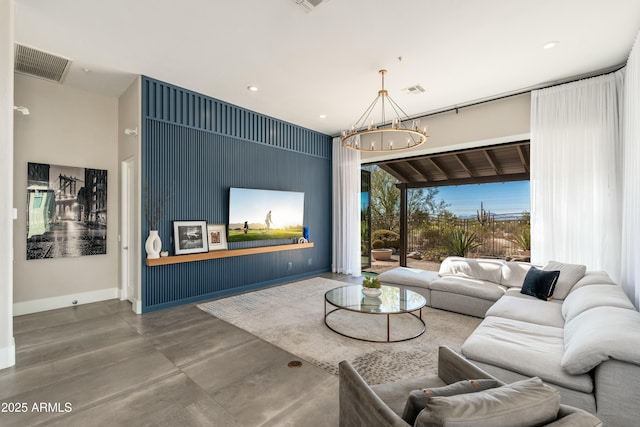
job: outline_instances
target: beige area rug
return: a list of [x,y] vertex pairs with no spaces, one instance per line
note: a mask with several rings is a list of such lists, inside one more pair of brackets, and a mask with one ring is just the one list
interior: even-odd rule
[[[200,309],[253,334],[333,374],[337,374],[339,361],[348,360],[370,384],[387,382],[437,372],[437,347],[445,344],[458,352],[462,343],[480,323],[481,319],[425,307],[422,316],[426,324],[426,332],[416,339],[394,343],[370,343],[344,337],[330,330],[324,323],[324,295],[328,290],[349,284],[319,277],[309,279],[197,305]],[[328,322],[336,329],[351,335],[378,339],[386,337],[386,315],[363,314],[341,310],[330,315]],[[391,339],[402,338],[416,334],[422,325],[409,314],[391,315]]]

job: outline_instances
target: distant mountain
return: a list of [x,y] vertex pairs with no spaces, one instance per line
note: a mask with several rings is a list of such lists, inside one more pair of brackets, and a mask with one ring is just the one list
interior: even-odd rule
[[[519,220],[523,218],[523,213],[511,213],[497,214],[491,213],[491,217],[498,221]],[[477,214],[470,214],[466,215],[458,215],[458,218],[463,219],[477,219]]]

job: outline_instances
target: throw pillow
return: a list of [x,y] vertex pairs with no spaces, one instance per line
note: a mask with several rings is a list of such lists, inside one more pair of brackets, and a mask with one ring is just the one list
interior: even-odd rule
[[430,388],[418,390],[413,390],[410,394],[405,405],[402,417],[408,424],[413,425],[418,415],[424,408],[430,397],[441,396],[450,396],[460,394],[471,393],[486,390],[490,388],[494,388],[499,385],[498,381],[494,379],[474,379],[460,381],[446,386]]
[[553,297],[557,299],[565,299],[574,286],[586,273],[586,265],[568,264],[555,261],[549,261],[542,269],[546,271],[551,271],[560,270],[560,276],[557,282]]
[[527,273],[524,280],[521,291],[522,294],[530,295],[542,300],[550,300],[552,297],[560,272],[561,271],[544,271],[532,266]]
[[497,427],[516,426],[520,427],[545,425],[556,419],[560,405],[560,396],[558,391],[542,382],[540,378],[534,377],[507,385],[475,393],[471,393],[445,397],[431,397],[425,408],[417,417],[414,427],[430,427],[446,425],[454,425],[458,427]]

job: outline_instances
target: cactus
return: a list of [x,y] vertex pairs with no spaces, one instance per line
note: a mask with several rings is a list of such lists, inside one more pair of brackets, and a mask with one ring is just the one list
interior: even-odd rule
[[490,211],[486,211],[483,207],[483,202],[481,202],[481,207],[479,211],[477,211],[477,219],[481,226],[485,227],[489,225],[493,222],[493,218],[491,215]]

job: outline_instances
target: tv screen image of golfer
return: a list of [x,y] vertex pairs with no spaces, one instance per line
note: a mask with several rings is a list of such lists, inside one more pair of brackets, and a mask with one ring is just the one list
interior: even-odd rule
[[302,236],[304,211],[304,192],[299,192],[272,190],[239,188],[231,187],[229,198],[229,242],[278,239],[289,239]]

